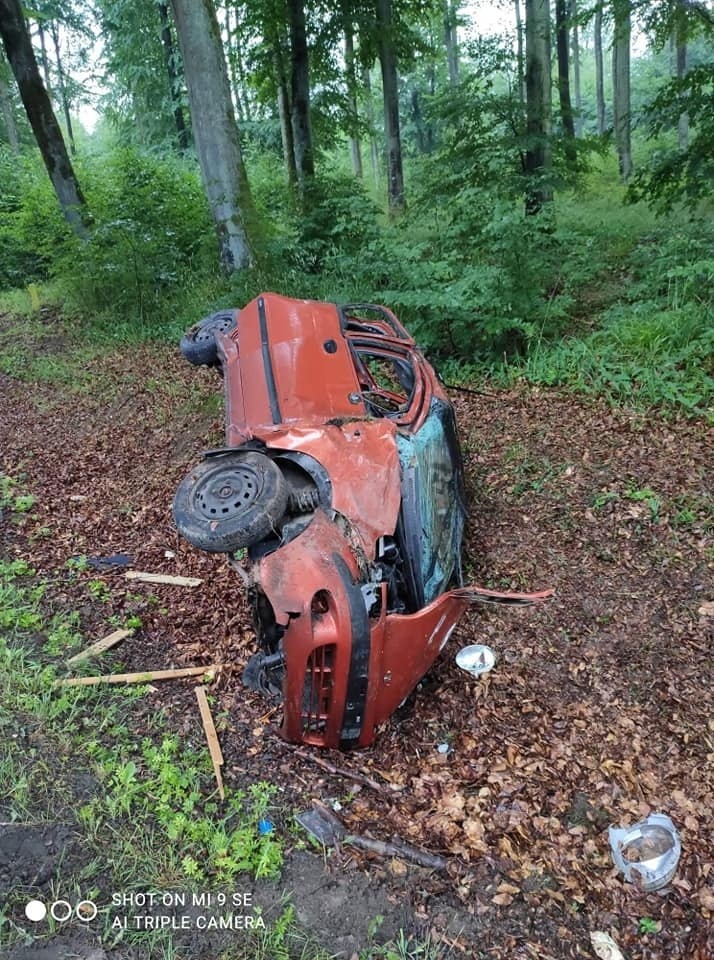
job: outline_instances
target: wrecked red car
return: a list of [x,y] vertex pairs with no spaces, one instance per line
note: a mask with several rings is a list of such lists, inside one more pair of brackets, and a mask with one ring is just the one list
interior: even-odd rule
[[460,557],[465,516],[463,471],[453,409],[434,372],[405,329],[388,309],[370,304],[345,305],[290,299],[266,292],[240,310],[214,314],[193,327],[182,340],[181,349],[190,362],[220,367],[225,385],[226,447],[208,452],[180,484],[174,500],[174,517],[180,533],[201,550],[234,554],[233,564],[247,586],[260,648],[246,668],[244,682],[283,701],[282,735],[290,741],[342,748],[370,745],[377,729],[411,693],[442,650],[465,607],[474,600],[527,603],[544,599],[544,594],[500,594],[463,585]]

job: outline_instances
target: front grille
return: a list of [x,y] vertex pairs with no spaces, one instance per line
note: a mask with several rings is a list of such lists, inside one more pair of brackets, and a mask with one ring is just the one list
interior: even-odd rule
[[329,716],[333,692],[333,673],[336,644],[326,644],[315,648],[309,656],[305,676],[301,717],[303,733],[318,734],[325,730]]

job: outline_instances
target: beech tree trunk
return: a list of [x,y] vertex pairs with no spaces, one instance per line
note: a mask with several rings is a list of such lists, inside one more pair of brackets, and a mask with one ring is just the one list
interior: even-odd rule
[[571,0],[570,9],[570,16],[572,27],[572,51],[573,77],[575,101],[575,134],[577,138],[582,138],[583,132],[582,100],[581,87],[580,52],[579,27],[577,21],[577,0]]
[[598,4],[594,20],[594,51],[596,82],[596,103],[598,130],[599,135],[604,135],[606,120],[604,88],[604,66],[602,42],[602,7]]
[[58,79],[61,99],[71,154],[76,156],[76,147],[70,114],[66,88],[65,77],[60,54],[59,38],[56,23],[52,22],[50,28],[54,48],[58,74]]
[[376,6],[380,64],[382,73],[384,104],[384,119],[387,154],[388,204],[391,215],[396,215],[404,211],[406,207],[403,173],[399,114],[397,62],[393,39],[392,7],[391,0],[377,0]]
[[276,34],[273,41],[273,60],[277,91],[277,100],[283,155],[288,185],[292,188],[297,184],[297,175],[291,116],[290,99],[286,74],[283,58],[283,48]]
[[538,212],[554,198],[550,181],[552,166],[551,134],[552,130],[552,100],[550,62],[550,12],[548,0],[525,0],[526,80],[527,144],[525,159],[525,170],[528,180],[526,188],[525,207],[526,214],[531,215]]
[[520,0],[514,0],[516,27],[517,53],[517,77],[519,101],[522,108],[525,109],[526,99],[524,58],[524,45],[523,26],[521,13]]
[[55,116],[46,90],[43,84],[19,0],[0,0],[0,32],[7,57],[16,79],[25,110],[51,181],[64,215],[75,234],[84,240],[87,235],[88,213],[85,200],[70,161],[58,122]]
[[291,114],[296,168],[299,186],[304,187],[306,179],[314,177],[314,158],[310,111],[309,65],[303,0],[287,0],[290,34],[291,58]]
[[[226,36],[226,46],[230,83],[239,123],[243,122],[246,118],[244,111],[242,90],[239,82],[237,68],[237,45],[234,38],[234,30],[231,19],[231,11],[232,7],[231,0],[226,0],[224,9]],[[236,22],[239,14],[236,10]]]
[[168,17],[168,7],[166,3],[159,3],[158,8],[161,26],[161,38],[169,84],[171,100],[179,150],[184,153],[188,148],[189,140],[180,99],[179,80],[175,63],[174,47]]
[[2,114],[7,138],[11,151],[15,154],[19,154],[20,150],[19,140],[11,92],[9,83],[10,71],[0,46],[0,110]]
[[[679,80],[683,80],[687,73],[687,45],[686,16],[684,0],[677,0],[677,6],[675,14],[674,41],[676,49],[676,75]],[[678,143],[680,151],[684,151],[688,148],[689,130],[689,114],[685,111],[680,114],[678,122]]]
[[629,0],[613,0],[614,22],[613,57],[613,96],[615,141],[621,178],[626,182],[632,173],[631,141],[630,65],[631,10]]
[[448,74],[450,83],[454,86],[458,81],[459,64],[458,53],[457,24],[457,7],[452,0],[444,0],[444,33],[447,61]]
[[363,175],[363,170],[359,132],[359,118],[354,47],[353,26],[348,16],[345,15],[344,31],[345,35],[345,64],[348,104],[351,115],[349,120],[350,148],[354,177],[361,179]]
[[375,131],[375,119],[370,73],[368,66],[362,69],[362,84],[364,91],[365,114],[369,130],[371,167],[375,184],[379,185],[380,173],[379,149]]
[[252,211],[247,178],[243,162],[219,27],[213,0],[171,0],[182,55],[190,105],[194,139],[203,181],[218,235],[221,265],[227,274],[250,267],[253,259],[245,224]]
[[571,170],[575,167],[576,157],[572,142],[575,137],[574,122],[570,92],[569,69],[569,34],[567,16],[567,0],[555,0],[556,38],[558,73],[558,85],[561,119],[565,141],[566,163]]

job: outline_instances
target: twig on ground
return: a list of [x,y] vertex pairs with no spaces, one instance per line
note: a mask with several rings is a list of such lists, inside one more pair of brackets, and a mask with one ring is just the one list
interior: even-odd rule
[[182,576],[159,574],[131,570],[125,573],[125,578],[128,579],[157,584],[168,584],[180,586],[196,587],[203,583],[202,579]]
[[221,665],[213,665],[205,667],[195,667],[142,672],[121,674],[113,674],[98,676],[62,679],[55,681],[54,686],[85,686],[101,684],[122,683],[147,683],[155,680],[174,679],[185,677],[207,675],[211,680]]
[[342,768],[337,767],[324,759],[301,748],[286,744],[291,749],[299,756],[314,763],[331,774],[348,778],[369,788],[376,792],[384,794],[390,794],[395,791],[390,790],[380,784],[368,776]]
[[225,792],[222,778],[221,767],[224,761],[208,701],[205,686],[200,686],[195,688],[203,725],[207,740],[219,793],[221,799],[225,799]]
[[68,664],[73,664],[98,655],[104,652],[117,644],[128,636],[132,634],[134,630],[126,629],[119,629],[88,647],[79,653],[71,657],[67,661]]

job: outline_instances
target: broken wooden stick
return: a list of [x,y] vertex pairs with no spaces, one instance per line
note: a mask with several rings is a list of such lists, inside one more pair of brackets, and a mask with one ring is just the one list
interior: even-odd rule
[[125,573],[125,578],[128,579],[157,584],[168,584],[180,586],[196,587],[202,583],[202,579],[196,578],[172,575],[160,574],[130,570]]
[[389,794],[393,792],[380,784],[368,776],[342,768],[336,766],[327,761],[323,758],[308,752],[299,747],[296,747],[286,744],[299,756],[314,763],[331,774],[351,779],[356,782],[369,788],[376,792],[384,794]]
[[220,664],[204,667],[195,667],[142,672],[62,679],[55,681],[54,686],[85,686],[116,683],[141,683],[159,680],[205,675],[213,679],[216,671],[220,669]]
[[208,701],[205,686],[200,686],[195,688],[203,725],[210,753],[220,798],[225,800],[225,792],[222,777],[221,767],[224,761]]
[[79,653],[76,654],[67,660],[67,664],[73,664],[100,654],[114,646],[124,639],[132,634],[134,630],[126,629],[119,629],[93,644]]

